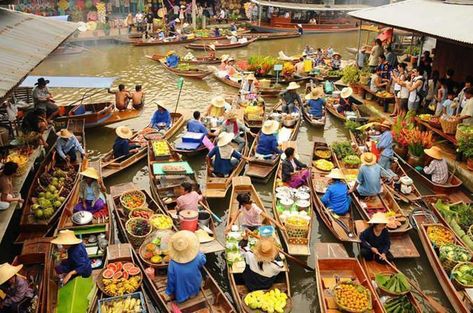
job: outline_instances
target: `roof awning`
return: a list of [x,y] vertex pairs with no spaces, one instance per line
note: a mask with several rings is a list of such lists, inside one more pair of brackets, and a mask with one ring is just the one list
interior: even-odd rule
[[87,77],[79,76],[81,77],[65,76],[29,76],[21,83],[20,87],[27,87],[34,88],[38,78],[42,77],[46,80],[49,80],[48,88],[87,88],[89,89],[110,88],[115,80],[118,78],[114,77]]
[[352,11],[364,8],[367,8],[371,6],[365,5],[335,5],[329,6],[314,4],[300,3],[284,2],[274,1],[254,0],[250,1],[256,4],[263,6],[268,6],[287,9],[298,10],[326,11]]

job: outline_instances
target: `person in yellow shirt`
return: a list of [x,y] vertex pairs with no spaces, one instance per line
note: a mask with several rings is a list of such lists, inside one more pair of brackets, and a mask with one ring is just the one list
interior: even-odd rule
[[228,103],[226,101],[222,96],[215,96],[211,101],[209,105],[206,110],[206,114],[204,115],[219,118],[223,118],[225,112],[230,110],[232,106]]

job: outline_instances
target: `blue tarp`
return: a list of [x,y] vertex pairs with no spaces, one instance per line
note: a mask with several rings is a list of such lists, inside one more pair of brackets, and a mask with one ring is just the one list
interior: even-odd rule
[[38,78],[42,77],[45,79],[50,81],[47,87],[52,88],[110,88],[117,77],[89,77],[57,76],[29,76],[21,83],[20,87],[27,87],[34,88]]

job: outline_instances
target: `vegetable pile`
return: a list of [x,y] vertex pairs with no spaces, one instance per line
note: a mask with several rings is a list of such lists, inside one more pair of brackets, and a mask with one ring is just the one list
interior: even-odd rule
[[452,271],[452,277],[460,283],[461,285],[466,286],[470,288],[473,286],[473,263],[469,262],[465,262],[467,263],[461,263],[455,267]]
[[314,156],[315,156],[322,159],[328,159],[330,158],[332,154],[330,150],[326,149],[316,149]]
[[356,155],[347,155],[347,156],[343,158],[343,162],[347,165],[351,167],[356,167],[361,164],[361,159]]
[[470,261],[472,257],[471,253],[466,249],[464,247],[453,244],[447,244],[441,247],[440,248],[440,259],[443,260],[447,259],[456,262],[463,262]]
[[270,313],[276,312],[279,313],[283,313],[287,303],[287,297],[286,293],[282,292],[277,288],[267,292],[260,290],[252,292],[246,295],[244,299],[245,304],[253,310],[260,309],[263,311]]
[[134,264],[130,262],[125,263],[119,262],[115,262],[113,263],[109,263],[106,268],[102,272],[102,282],[104,286],[104,293],[110,296],[121,296],[127,293],[131,293],[136,291],[140,287],[141,279],[140,275],[142,271]]
[[446,203],[441,200],[439,200],[434,204],[437,209],[445,219],[457,236],[462,239],[466,246],[473,250],[473,240],[467,233],[471,225],[473,225],[473,206],[462,203],[453,205]]
[[428,237],[433,244],[438,247],[454,242],[454,234],[446,228],[442,226],[436,225],[432,226],[427,227],[427,233]]
[[335,300],[337,305],[341,308],[348,311],[353,312],[363,312],[371,310],[371,295],[369,290],[359,284],[355,284],[351,282],[345,282],[341,283],[334,287]]
[[401,273],[390,275],[376,274],[375,279],[376,283],[379,288],[391,294],[401,295],[409,292],[411,287],[405,275]]
[[386,301],[384,305],[384,307],[387,313],[414,313],[417,311],[416,310],[409,300],[410,299],[406,296],[402,296],[402,297],[391,298]]
[[336,155],[338,157],[336,158],[342,159],[349,155],[355,155],[355,151],[354,151],[352,146],[350,142],[346,141],[344,141],[342,142],[336,143],[332,145],[332,149]]
[[138,313],[143,312],[142,304],[140,299],[134,298],[128,295],[128,297],[120,299],[111,300],[111,301],[102,302],[100,306],[100,311],[103,313]]
[[145,203],[145,197],[143,193],[135,191],[131,191],[133,192],[127,192],[121,195],[120,200],[121,204],[125,207],[131,210],[134,209],[143,207]]
[[324,159],[320,159],[315,161],[314,160],[313,165],[318,169],[324,171],[330,171],[334,168],[334,164],[330,161],[328,161]]

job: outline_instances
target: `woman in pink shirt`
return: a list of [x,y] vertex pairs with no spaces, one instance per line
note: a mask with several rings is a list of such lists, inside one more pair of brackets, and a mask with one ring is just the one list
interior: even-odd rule
[[203,201],[203,196],[197,192],[192,190],[192,186],[189,182],[185,182],[180,185],[179,189],[180,195],[176,200],[176,211],[178,212],[182,210],[191,210],[198,211],[198,207],[199,201]]

